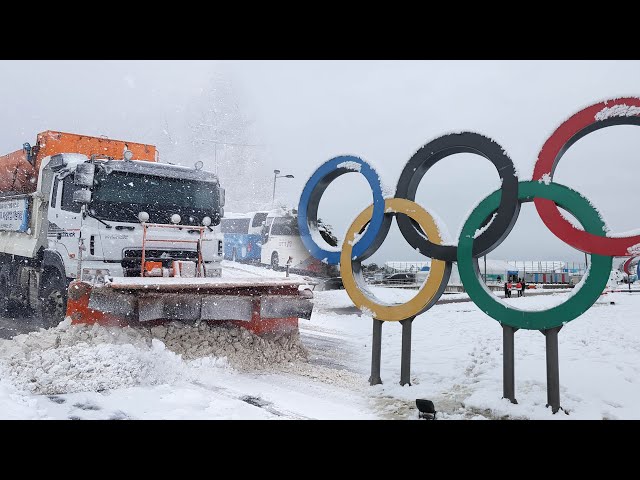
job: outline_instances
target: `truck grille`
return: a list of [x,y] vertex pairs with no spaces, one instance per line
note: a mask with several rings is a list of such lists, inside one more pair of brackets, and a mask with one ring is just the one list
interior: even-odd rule
[[[197,252],[193,250],[173,250],[147,249],[145,252],[145,261],[149,261],[162,262],[163,267],[170,268],[173,260],[186,260],[197,261]],[[142,249],[128,249],[124,251],[123,259],[121,263],[125,276],[140,276]]]

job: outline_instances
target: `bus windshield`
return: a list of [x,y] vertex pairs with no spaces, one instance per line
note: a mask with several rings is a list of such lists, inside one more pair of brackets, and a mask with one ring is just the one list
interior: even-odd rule
[[290,236],[292,235],[299,236],[299,232],[298,225],[296,217],[275,217],[271,229],[271,235],[283,235]]

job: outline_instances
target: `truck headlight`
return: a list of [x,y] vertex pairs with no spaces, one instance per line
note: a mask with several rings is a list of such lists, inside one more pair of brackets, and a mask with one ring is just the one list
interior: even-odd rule
[[106,277],[110,276],[110,271],[107,269],[83,268],[82,272],[82,276],[81,280],[93,283],[105,283]]
[[222,273],[222,271],[221,267],[215,267],[207,265],[206,268],[206,277],[221,277]]

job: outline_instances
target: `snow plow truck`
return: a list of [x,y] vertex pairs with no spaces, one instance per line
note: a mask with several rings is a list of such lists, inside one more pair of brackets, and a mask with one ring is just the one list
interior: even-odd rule
[[159,162],[157,149],[152,145],[52,131],[38,134],[35,146],[25,143],[22,149],[0,157],[0,316],[35,313],[49,326],[55,326],[68,315],[73,324],[92,323],[123,326],[152,325],[168,321],[201,322],[230,322],[261,334],[297,330],[299,318],[310,319],[313,293],[304,287],[304,281],[291,278],[236,278],[223,272],[221,266],[223,243],[219,225],[224,213],[224,191],[216,175],[202,169],[201,163],[192,168]]

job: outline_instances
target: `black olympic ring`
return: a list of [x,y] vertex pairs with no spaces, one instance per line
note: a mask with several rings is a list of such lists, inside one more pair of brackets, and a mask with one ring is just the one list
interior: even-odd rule
[[[502,147],[495,141],[478,133],[462,132],[463,133],[450,134],[440,137],[426,144],[413,155],[404,168],[398,180],[395,197],[414,201],[419,184],[426,172],[441,159],[459,153],[470,153],[482,156],[491,161],[497,170],[501,180],[501,199],[495,217],[487,219],[483,227],[490,222],[489,226],[474,240],[473,257],[480,257],[489,252],[504,240],[512,229],[519,215],[520,205],[518,198],[518,180],[514,164]],[[418,224],[407,216],[399,213],[397,217],[398,226],[403,236],[411,246],[422,254],[433,259],[453,262],[457,262],[457,246],[435,244],[428,239]]]

